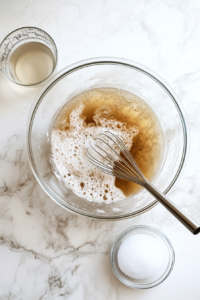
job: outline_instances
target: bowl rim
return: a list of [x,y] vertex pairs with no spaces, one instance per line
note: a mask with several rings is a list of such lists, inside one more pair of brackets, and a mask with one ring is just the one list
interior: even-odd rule
[[[149,289],[154,287],[160,284],[169,276],[173,269],[175,262],[175,254],[173,246],[171,242],[163,232],[156,228],[152,226],[146,225],[136,225],[131,227],[130,227],[121,233],[116,239],[111,249],[110,256],[110,261],[112,270],[114,274],[122,283],[131,288],[138,289]],[[114,259],[114,256],[116,249],[117,244],[121,241],[122,238],[132,231],[133,232],[138,230],[139,229],[143,229],[147,232],[152,232],[156,235],[158,236],[168,245],[169,259],[167,267],[162,275],[156,280],[150,283],[134,283],[130,281],[124,277],[124,278],[118,274],[115,267],[116,263]]]
[[26,129],[26,145],[28,160],[33,173],[37,180],[40,185],[49,197],[60,206],[73,213],[79,215],[94,219],[105,220],[111,220],[109,221],[127,219],[132,217],[137,216],[147,211],[156,206],[159,203],[156,199],[149,204],[140,209],[136,210],[135,212],[119,215],[107,216],[99,215],[95,215],[84,212],[71,206],[62,200],[46,183],[43,179],[39,172],[38,172],[35,164],[31,147],[31,131],[34,118],[38,108],[44,97],[53,86],[63,78],[73,72],[80,69],[95,65],[110,64],[115,64],[131,68],[141,72],[149,77],[162,87],[165,91],[171,98],[178,112],[181,121],[183,133],[183,148],[181,160],[177,171],[172,181],[168,187],[164,192],[165,195],[174,187],[181,175],[185,166],[188,155],[188,142],[189,134],[188,129],[187,122],[183,108],[177,96],[170,86],[158,75],[153,71],[146,67],[136,62],[129,60],[121,58],[115,57],[99,57],[95,58],[92,58],[80,61],[70,65],[64,68],[53,76],[47,82],[38,93],[35,98],[31,106],[27,120]]

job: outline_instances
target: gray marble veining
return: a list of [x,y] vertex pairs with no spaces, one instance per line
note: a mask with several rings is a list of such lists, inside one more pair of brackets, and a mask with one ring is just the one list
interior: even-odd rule
[[[14,86],[0,74],[0,300],[14,299],[45,300],[49,299],[90,300],[119,300],[134,299],[139,300],[154,299],[199,300],[200,259],[199,254],[200,241],[199,236],[194,237],[160,205],[148,212],[136,218],[118,222],[95,221],[74,215],[62,209],[46,196],[34,177],[28,163],[25,147],[25,130],[28,111],[38,90]],[[200,158],[199,154],[200,148],[200,39],[200,3],[196,1],[167,0],[139,1],[132,0],[118,1],[108,0],[102,1],[82,0],[38,1],[22,0],[17,2],[1,1],[0,16],[1,22],[0,41],[11,31],[18,27],[30,25],[40,27],[45,30],[54,38],[58,48],[59,63],[58,70],[81,59],[102,56],[113,56],[127,58],[147,66],[163,77],[172,87],[179,97],[185,110],[190,130],[190,152],[183,175],[169,197],[200,223]],[[109,261],[109,252],[116,237],[125,229],[136,224],[149,224],[159,228],[167,235],[174,245],[176,256],[175,268],[169,278],[162,284],[154,289],[146,291],[133,290],[122,285],[112,274]]]

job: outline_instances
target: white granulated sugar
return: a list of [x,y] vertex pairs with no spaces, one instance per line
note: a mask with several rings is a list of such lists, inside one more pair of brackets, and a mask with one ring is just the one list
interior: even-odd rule
[[96,112],[95,116],[93,117],[95,124],[86,124],[83,117],[80,116],[85,106],[81,103],[77,108],[72,111],[70,117],[70,126],[65,132],[58,129],[52,131],[51,138],[51,161],[54,166],[57,175],[59,179],[63,180],[66,186],[70,186],[76,194],[91,201],[108,203],[126,198],[122,191],[115,186],[115,177],[113,177],[103,173],[89,162],[84,149],[87,147],[89,139],[98,135],[103,132],[108,130],[118,135],[130,150],[132,143],[133,137],[138,133],[138,129],[134,127],[127,129],[125,124],[114,119],[110,120],[105,117],[105,109],[102,115],[102,109]]
[[124,274],[134,279],[145,279],[155,275],[158,272],[162,265],[163,259],[163,251],[162,247],[158,241],[153,236],[146,234],[136,234],[129,237],[123,241],[118,251],[118,257],[117,255],[118,263],[119,267]]

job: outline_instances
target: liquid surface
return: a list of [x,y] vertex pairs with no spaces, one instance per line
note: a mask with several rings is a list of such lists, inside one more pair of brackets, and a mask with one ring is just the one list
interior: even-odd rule
[[10,64],[12,72],[14,79],[18,80],[24,84],[35,84],[40,82],[47,78],[51,74],[55,64],[55,60],[53,55],[49,48],[43,44],[36,42],[31,42],[25,44],[21,46],[15,50],[11,57]]
[[56,175],[64,182],[66,186],[71,186],[78,195],[86,198],[91,201],[95,201],[99,202],[104,201],[108,202],[123,199],[131,195],[138,193],[141,187],[135,183],[113,177],[103,173],[91,164],[89,162],[85,154],[85,148],[87,147],[89,138],[95,136],[104,131],[108,130],[118,135],[124,142],[131,153],[147,179],[151,181],[157,173],[162,162],[163,150],[163,137],[160,124],[156,116],[149,106],[141,99],[137,96],[131,93],[126,91],[108,88],[102,88],[88,91],[75,97],[63,107],[56,119],[51,136],[51,145],[52,155],[51,159]]

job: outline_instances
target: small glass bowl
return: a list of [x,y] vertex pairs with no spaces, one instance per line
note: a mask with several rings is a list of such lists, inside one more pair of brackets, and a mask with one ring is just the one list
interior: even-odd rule
[[[129,287],[136,289],[148,289],[156,286],[163,282],[167,278],[171,272],[174,266],[175,260],[175,255],[173,247],[171,243],[167,237],[159,230],[153,227],[149,226],[134,226],[129,228],[120,234],[120,235],[116,240],[111,250],[110,258],[111,262],[111,266],[114,274],[121,282]],[[148,234],[156,238],[162,247],[163,248],[164,256],[163,263],[160,270],[156,275],[146,279],[139,280],[131,278],[124,274],[120,269],[118,265],[117,256],[119,248],[124,240],[130,236],[136,234]]]

